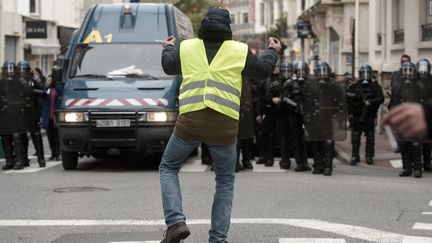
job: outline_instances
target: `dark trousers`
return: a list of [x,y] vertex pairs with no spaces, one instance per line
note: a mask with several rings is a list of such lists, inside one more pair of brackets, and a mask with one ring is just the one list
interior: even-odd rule
[[431,165],[431,154],[432,144],[430,143],[423,143],[423,167],[426,167]]
[[60,144],[58,132],[58,128],[54,126],[54,121],[50,119],[48,127],[46,130],[47,135],[49,143],[50,148],[52,153],[52,157],[56,158],[60,156]]
[[236,149],[237,147],[237,162],[239,162],[240,154],[241,152],[242,154],[242,160],[250,160],[254,158],[253,151],[252,146],[253,148],[253,138],[248,138],[250,139],[238,139]]
[[373,158],[374,156],[375,134],[375,119],[371,119],[366,121],[367,122],[359,122],[357,118],[355,118],[353,123],[352,126],[351,141],[352,145],[352,157],[359,159],[359,150],[361,142],[361,136],[364,132],[366,139],[365,154],[367,158]]
[[414,168],[414,171],[421,171],[422,169],[421,155],[422,151],[422,147],[420,142],[399,142],[399,146],[401,151],[403,165],[403,169],[407,171],[412,171]]

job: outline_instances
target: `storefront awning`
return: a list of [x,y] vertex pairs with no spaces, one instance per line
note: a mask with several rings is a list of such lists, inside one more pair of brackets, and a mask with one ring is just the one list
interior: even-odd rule
[[30,44],[31,54],[34,55],[59,55],[60,53],[60,45],[58,44]]

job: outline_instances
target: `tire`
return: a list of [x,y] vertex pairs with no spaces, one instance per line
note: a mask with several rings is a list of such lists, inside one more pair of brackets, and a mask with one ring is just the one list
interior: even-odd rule
[[74,152],[70,152],[62,151],[62,163],[64,170],[76,170],[78,163],[78,153]]

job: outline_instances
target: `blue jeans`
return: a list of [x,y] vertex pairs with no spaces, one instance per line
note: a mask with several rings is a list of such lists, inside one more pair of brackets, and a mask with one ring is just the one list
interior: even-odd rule
[[[234,191],[236,152],[236,144],[218,145],[207,144],[209,149],[214,166],[216,185],[216,190],[213,201],[211,217],[211,228],[209,232],[209,242],[214,243],[225,242],[230,225],[231,213]],[[183,139],[172,134],[162,158],[160,166],[160,175],[161,189],[165,221],[168,226],[181,222],[185,222],[186,218],[183,212],[181,190],[178,175],[182,162],[186,160],[194,148],[199,145],[199,141],[192,141]]]

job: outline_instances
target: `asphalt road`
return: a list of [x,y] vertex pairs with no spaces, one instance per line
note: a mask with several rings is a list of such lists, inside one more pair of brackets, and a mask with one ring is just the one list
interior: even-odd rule
[[[271,168],[256,165],[254,170],[236,174],[236,188],[229,242],[277,242],[281,243],[304,242],[324,242],[328,243],[351,242],[400,242],[411,243],[432,242],[432,212],[432,180],[432,174],[425,174],[423,179],[399,178],[397,170],[361,166],[353,167],[335,162],[334,176],[330,177],[280,170],[277,164]],[[32,167],[19,172],[0,172],[0,242],[54,242],[58,243],[73,242],[149,242],[161,240],[164,229],[158,170],[151,159],[118,158],[111,160],[100,160],[86,158],[80,160],[78,171],[64,171],[58,162],[48,162],[49,168],[39,170],[33,158]],[[185,242],[196,243],[207,242],[211,206],[214,189],[214,174],[195,157],[185,164],[180,174],[182,187],[184,208],[192,234]]]

